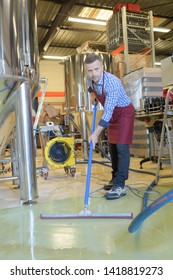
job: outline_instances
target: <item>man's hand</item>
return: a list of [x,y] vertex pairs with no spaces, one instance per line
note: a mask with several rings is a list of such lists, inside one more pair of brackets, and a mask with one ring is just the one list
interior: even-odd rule
[[97,137],[96,133],[94,133],[90,135],[89,140],[89,144],[92,140],[93,146],[93,150],[95,150],[95,146],[98,141],[98,135]]
[[91,140],[93,144],[93,151],[95,148],[95,146],[98,141],[99,136],[102,131],[104,128],[100,126],[97,126],[97,127],[94,132],[90,135],[89,140],[89,144]]

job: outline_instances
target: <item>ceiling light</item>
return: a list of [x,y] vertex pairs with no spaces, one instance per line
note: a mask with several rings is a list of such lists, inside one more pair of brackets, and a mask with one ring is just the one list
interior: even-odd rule
[[[162,27],[153,27],[153,31],[156,32],[158,32],[169,33],[167,32],[171,31],[171,29]],[[146,28],[146,30],[150,30],[150,28]]]
[[155,62],[156,67],[157,66],[161,66],[161,62]]
[[170,31],[172,29],[167,28],[157,27],[153,27],[153,31],[157,32],[161,32],[166,33]]
[[105,26],[106,25],[106,21],[104,21],[93,19],[79,17],[77,18],[73,17],[69,17],[68,20],[68,21],[81,23],[92,24],[97,25],[101,25]]
[[60,60],[64,60],[68,58],[67,56],[55,56],[43,55],[43,58],[46,59]]

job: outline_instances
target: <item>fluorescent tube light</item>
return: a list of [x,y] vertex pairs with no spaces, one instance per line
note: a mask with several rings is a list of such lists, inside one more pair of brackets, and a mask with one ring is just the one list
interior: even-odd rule
[[170,31],[172,29],[160,27],[153,27],[153,31],[157,32],[161,32],[166,33]]
[[79,17],[77,18],[73,17],[69,17],[68,20],[68,21],[81,23],[92,24],[97,25],[101,25],[105,26],[106,25],[106,21],[104,21],[93,19]]
[[155,62],[156,67],[157,66],[160,66],[161,64],[161,62]]
[[43,58],[46,59],[60,60],[64,60],[68,58],[67,56],[55,56],[43,55]]
[[[158,32],[169,33],[167,32],[171,31],[171,29],[162,27],[153,27],[153,31],[156,32]],[[150,30],[150,28],[146,28],[146,30]]]

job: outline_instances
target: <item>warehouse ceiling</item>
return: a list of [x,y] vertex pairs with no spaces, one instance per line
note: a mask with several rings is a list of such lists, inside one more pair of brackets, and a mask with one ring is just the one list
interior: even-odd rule
[[85,1],[81,0],[38,0],[37,7],[38,42],[39,44],[40,59],[43,55],[56,56],[64,56],[73,55],[79,52],[80,49],[84,49],[90,47],[102,51],[107,51],[107,43],[106,26],[93,25],[93,24],[76,23],[68,21],[68,17],[77,17],[90,18],[100,20],[106,20],[112,15],[115,4],[133,4],[140,5],[140,12],[146,12],[153,11],[153,23],[154,27],[162,27],[171,29],[168,33],[154,32],[155,51],[156,57],[160,58],[172,55],[173,51],[173,0],[120,0],[117,1],[113,0],[89,0]]

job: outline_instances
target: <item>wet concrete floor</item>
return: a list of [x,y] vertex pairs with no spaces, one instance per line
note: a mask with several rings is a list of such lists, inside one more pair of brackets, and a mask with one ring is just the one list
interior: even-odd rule
[[[57,215],[68,214],[77,215],[84,210],[84,197],[86,181],[87,164],[76,164],[76,174],[73,178],[70,174],[66,174],[63,169],[50,170],[48,178],[46,180],[38,174],[38,189],[39,197],[36,204],[28,205],[21,205],[20,200],[20,190],[12,185],[10,181],[6,182],[0,182],[0,218],[1,222],[0,233],[0,259],[3,260],[136,260],[151,259],[155,260],[164,259],[173,259],[173,240],[172,236],[173,232],[173,205],[172,201],[164,206],[147,218],[136,232],[130,233],[128,229],[133,219],[67,219],[41,219],[39,214],[59,214]],[[88,207],[92,214],[105,214],[116,213],[121,214],[128,213],[132,213],[134,218],[140,213],[144,194],[149,184],[154,180],[155,176],[147,174],[147,172],[156,172],[157,164],[150,162],[144,164],[144,173],[130,171],[127,183],[127,195],[117,200],[106,200],[104,196],[105,192],[102,188],[104,184],[109,181],[111,168],[100,164],[93,164],[91,177],[89,206]],[[172,188],[172,178],[160,179],[157,187],[156,185],[149,197],[148,203],[151,203]],[[131,169],[139,170],[139,158],[131,158]],[[169,165],[166,165],[160,174],[168,177],[171,173]],[[93,156],[98,159],[98,154]],[[101,162],[106,160],[101,158]]]

